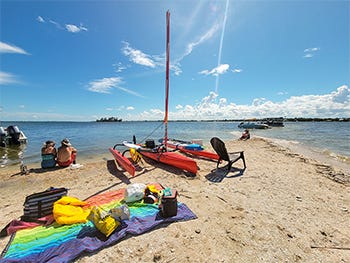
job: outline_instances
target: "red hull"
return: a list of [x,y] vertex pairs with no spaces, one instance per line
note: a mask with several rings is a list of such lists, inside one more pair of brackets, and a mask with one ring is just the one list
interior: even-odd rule
[[219,156],[215,153],[203,150],[190,150],[185,148],[185,146],[180,145],[182,144],[173,143],[170,141],[169,140],[167,144],[168,146],[168,147],[173,149],[177,149],[181,152],[188,154],[191,154],[195,156],[203,157],[209,159],[215,160],[219,160]]
[[121,154],[118,150],[111,148],[109,148],[110,153],[111,152],[119,166],[120,166],[124,169],[130,174],[133,176],[135,175],[136,168],[135,167],[130,161],[130,160]]
[[142,155],[159,162],[173,166],[183,170],[185,170],[191,173],[196,174],[198,169],[197,164],[195,161],[189,158],[174,152],[160,152],[162,153],[155,152],[141,151]]

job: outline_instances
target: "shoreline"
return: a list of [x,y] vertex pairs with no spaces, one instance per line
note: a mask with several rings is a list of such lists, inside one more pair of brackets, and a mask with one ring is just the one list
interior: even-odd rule
[[[338,170],[341,170],[345,173],[350,174],[350,157],[330,152],[325,153],[325,152],[310,146],[302,145],[298,142],[275,138],[271,138],[259,136],[254,136],[254,138],[263,140],[269,143],[274,144],[278,147],[281,147],[296,154],[301,155],[308,159],[310,159],[325,165],[330,166]],[[95,162],[105,160],[112,159],[112,156],[106,148],[106,153],[87,154],[83,154],[79,155],[79,150],[78,148],[77,163],[84,165],[89,162]],[[20,170],[20,163],[7,166],[0,167],[0,175],[4,169],[11,171]],[[40,169],[41,165],[40,164],[41,160],[37,160],[39,161],[24,163],[29,169]],[[235,137],[239,137],[239,133],[235,132],[231,134]],[[232,142],[237,141],[237,138],[232,140],[223,140],[225,141]],[[211,145],[204,145],[205,148],[211,148]]]
[[307,158],[323,164],[331,166],[337,169],[343,170],[345,173],[350,174],[350,157],[334,153],[334,152],[325,151],[317,148],[300,144],[300,142],[295,142],[281,139],[273,138],[261,137],[255,136],[257,137],[271,143],[275,144],[280,147],[285,148],[294,153],[299,154]]
[[[55,124],[45,123],[41,125],[35,124],[22,124],[21,128],[26,131],[26,135],[31,139],[27,145],[19,148],[15,148],[11,151],[11,147],[6,149],[0,148],[0,166],[16,165],[20,163],[20,158],[19,154],[22,154],[25,163],[30,163],[41,162],[40,150],[43,142],[49,139],[56,141],[58,146],[62,134],[66,134],[71,140],[73,144],[78,150],[78,157],[84,159],[96,154],[108,154],[108,148],[119,142],[120,143],[127,138],[131,139],[132,132],[127,131],[141,130],[140,132],[136,134],[138,139],[146,138],[146,134],[142,130],[149,131],[155,129],[155,124],[146,122],[135,124],[126,123],[122,124],[101,124],[90,123],[65,125],[61,123]],[[348,131],[350,127],[348,123],[337,123],[321,122],[319,123],[288,123],[284,128],[276,127],[266,130],[251,130],[251,137],[262,137],[271,140],[280,140],[292,144],[298,143],[299,147],[304,147],[316,152],[320,152],[328,158],[334,159],[336,157],[350,165],[350,148],[344,142],[350,139]],[[197,122],[178,124],[174,123],[171,129],[173,133],[172,138],[180,138],[184,140],[201,139],[207,147],[211,138],[216,136],[226,141],[230,141],[240,138],[242,132],[235,124],[223,122],[202,124]],[[157,129],[157,133],[152,136],[155,141],[164,135]],[[339,129],[339,136],[334,138],[333,133],[334,128]],[[86,130],[88,134],[84,138],[78,131]],[[115,134],[112,130],[121,129],[122,133]],[[50,136],[45,135],[48,128],[51,132]],[[92,142],[87,139],[91,137],[95,139]],[[184,134],[183,129],[189,129]]]
[[[185,203],[198,217],[194,220],[176,223],[155,229],[142,235],[126,239],[114,245],[77,259],[79,263],[126,260],[136,262],[153,262],[156,258],[160,262],[193,262],[193,251],[201,251],[195,258],[196,262],[216,261],[225,262],[350,262],[350,230],[348,226],[348,219],[350,215],[350,201],[348,197],[350,186],[350,175],[342,170],[294,152],[271,141],[259,138],[254,138],[247,141],[224,140],[229,152],[243,150],[246,158],[247,168],[242,174],[237,173],[242,167],[242,161],[234,163],[235,170],[228,176],[217,182],[211,181],[216,162],[195,158],[200,169],[195,177],[189,177],[178,169],[153,162],[144,161],[143,170],[137,171],[136,176],[131,177],[115,166],[112,155],[105,155],[87,160],[78,158],[78,162],[84,166],[76,170],[68,168],[46,170],[40,169],[40,164],[27,167],[33,169],[29,175],[21,176],[0,170],[0,187],[2,191],[0,205],[3,215],[0,219],[1,227],[22,215],[24,198],[30,194],[45,190],[51,186],[69,188],[68,194],[82,200],[92,195],[122,188],[131,183],[152,183],[157,182],[177,190],[179,194],[178,201]],[[0,250],[4,249],[10,238],[0,238]]]

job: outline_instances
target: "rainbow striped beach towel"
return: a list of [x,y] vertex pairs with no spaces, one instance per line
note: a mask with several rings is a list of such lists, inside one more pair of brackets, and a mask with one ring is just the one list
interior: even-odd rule
[[[9,242],[3,251],[0,258],[0,262],[69,262],[84,254],[90,253],[115,244],[127,235],[139,235],[152,229],[161,224],[167,224],[178,221],[184,221],[197,218],[195,214],[183,203],[178,202],[178,212],[176,216],[165,218],[161,217],[157,204],[148,204],[141,202],[136,202],[128,205],[130,210],[130,219],[123,222],[108,238],[97,230],[92,222],[61,226],[55,223],[49,226],[39,226],[29,229],[20,230],[13,234]],[[125,188],[120,190],[112,191],[94,196],[85,201],[92,206],[96,205],[107,211],[111,208],[122,204]]]

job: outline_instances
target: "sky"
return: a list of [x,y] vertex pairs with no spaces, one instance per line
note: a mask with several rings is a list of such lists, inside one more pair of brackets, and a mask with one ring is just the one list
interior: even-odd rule
[[165,99],[166,11],[170,10],[170,69],[169,120],[213,120],[276,117],[321,117],[350,117],[350,1],[324,1],[310,0],[286,1],[182,0],[174,1],[166,0],[32,1],[0,0],[0,121],[93,121],[102,117],[117,117],[126,120],[160,120],[164,119]]

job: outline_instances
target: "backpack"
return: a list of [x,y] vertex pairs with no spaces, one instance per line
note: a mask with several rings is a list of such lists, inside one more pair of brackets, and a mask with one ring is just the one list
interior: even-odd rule
[[32,194],[26,197],[24,204],[23,203],[24,209],[24,213],[20,220],[27,221],[37,221],[37,219],[51,214],[53,213],[53,205],[55,201],[59,200],[62,196],[66,196],[69,190],[65,188],[57,188],[51,187],[45,191],[37,193]]

